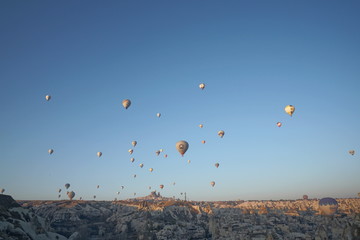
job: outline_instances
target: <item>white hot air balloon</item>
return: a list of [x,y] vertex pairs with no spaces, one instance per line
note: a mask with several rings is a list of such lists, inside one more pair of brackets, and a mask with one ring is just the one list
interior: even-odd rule
[[137,145],[137,141],[132,141],[132,145],[135,147]]
[[159,118],[161,115],[161,113],[157,113],[156,116]]
[[128,151],[130,155],[133,153],[133,149],[129,149]]
[[204,83],[200,83],[202,84],[199,84],[199,87],[202,91],[205,87],[205,84]]
[[140,163],[142,164],[139,164],[140,168],[143,168],[144,164]]
[[52,98],[51,97],[50,95],[46,95],[45,97],[46,101],[48,101]]
[[131,103],[132,102],[128,99],[126,99],[122,101],[122,104],[125,109],[128,109],[130,107]]
[[100,157],[102,156],[102,152],[97,152],[97,156]]
[[189,144],[185,141],[183,140],[176,143],[176,148],[181,155],[183,156],[186,152],[188,150]]
[[160,153],[160,152],[159,150],[155,152],[158,157]]
[[130,161],[133,162],[135,161],[135,158],[131,158]]

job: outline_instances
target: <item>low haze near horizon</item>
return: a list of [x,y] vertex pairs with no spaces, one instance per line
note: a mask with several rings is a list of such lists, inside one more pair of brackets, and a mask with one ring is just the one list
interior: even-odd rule
[[[191,200],[282,199],[296,199],[307,193],[310,198],[333,197],[355,197],[360,190],[360,107],[360,28],[360,3],[356,1],[129,1],[64,1],[60,2],[38,1],[0,1],[0,8],[0,107],[1,111],[0,126],[0,187],[16,199],[58,199],[57,189],[61,188],[62,199],[66,198],[64,185],[69,182],[76,198],[107,200],[145,196],[163,184],[162,196],[182,198],[184,191]],[[190,146],[183,158],[174,146],[178,140],[186,140]],[[284,107],[290,104],[296,108],[292,118],[284,112]],[[133,103],[126,111],[121,104],[123,99],[130,99]],[[220,129],[226,132],[222,139],[216,134]],[[207,84],[204,90],[199,89],[199,83]],[[158,157],[155,152],[160,149],[165,149]],[[139,143],[135,148],[130,143],[135,140]],[[355,156],[349,155],[348,150],[355,150]],[[52,97],[50,101],[44,100],[48,93]],[[100,150],[103,154],[99,159],[96,155]],[[211,188],[210,181],[215,181],[216,185]],[[51,156],[47,149],[55,149]],[[282,122],[282,127],[277,127],[276,122]],[[128,152],[132,147],[134,151],[131,156]]]

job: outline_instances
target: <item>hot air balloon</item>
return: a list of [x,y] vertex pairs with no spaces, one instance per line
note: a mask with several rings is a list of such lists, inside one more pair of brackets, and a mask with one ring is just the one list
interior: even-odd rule
[[334,215],[336,212],[338,208],[338,204],[336,200],[334,198],[330,198],[328,197],[326,198],[322,198],[319,202],[319,206],[320,214],[323,215]]
[[151,187],[151,186],[149,186],[148,188],[150,191]]
[[153,170],[153,168],[150,168],[149,171],[152,172]]
[[349,154],[354,155],[355,154],[355,150],[349,150]]
[[164,185],[161,184],[160,187],[162,190],[164,187]]
[[124,186],[121,186],[121,189],[124,189]]
[[185,141],[183,140],[176,143],[176,148],[181,155],[183,156],[186,152],[188,150],[189,144]]
[[163,149],[159,149],[160,152],[163,152]]
[[207,142],[204,140],[202,140],[202,143],[205,144]]
[[292,116],[295,110],[295,107],[291,105],[287,105],[285,108],[285,112],[291,116]]
[[136,194],[137,193],[134,193],[134,197]]
[[97,152],[97,156],[100,157],[102,156],[102,152]]
[[215,186],[215,182],[213,181],[210,183],[213,188]]
[[189,165],[191,161],[191,160],[186,161],[188,162]]
[[59,199],[61,196],[61,194],[59,194],[58,197]]
[[3,188],[2,189],[1,187],[0,192],[2,195],[5,191],[5,189]]
[[55,151],[53,149],[49,149],[48,152],[50,155]]
[[128,151],[130,155],[133,153],[133,149],[129,149]]
[[282,123],[281,122],[277,122],[277,126],[280,127],[282,126]]
[[222,139],[225,133],[223,130],[220,130],[218,133],[218,134]]
[[134,174],[133,177],[136,178],[136,174]]
[[58,189],[59,194],[61,191],[61,189]]
[[120,193],[118,190],[117,194],[119,195]]
[[183,195],[182,191],[180,194]]
[[82,197],[78,198],[81,200],[82,200]]
[[166,154],[163,156],[166,158],[169,156]]
[[130,161],[133,162],[135,161],[135,158],[131,158]]
[[52,98],[51,97],[50,95],[46,95],[45,97],[46,101],[48,101]]
[[140,168],[141,168],[145,165],[141,163],[140,165],[139,163]]
[[202,84],[199,84],[199,87],[202,91],[205,87],[205,84],[204,83],[200,83]]
[[199,124],[199,127],[202,128],[203,128],[203,124]]
[[157,157],[160,153],[159,149],[157,152],[156,150],[156,152]]
[[131,105],[131,101],[128,99],[126,99],[122,101],[122,104],[125,109],[129,109],[127,108]]
[[65,187],[67,190],[70,186],[70,184],[68,182],[66,185],[65,183]]
[[70,200],[72,200],[74,198],[75,194],[72,190],[71,192],[67,192],[69,193],[67,194]]
[[219,167],[219,163],[215,163],[215,167],[218,168]]
[[161,113],[158,113],[156,114],[158,118],[161,116]]
[[97,185],[97,189],[101,186]]
[[137,145],[137,141],[132,141],[132,145],[135,147]]
[[96,195],[94,195],[93,198],[96,199]]
[[308,195],[303,195],[303,199],[306,200],[308,200]]
[[174,185],[177,183],[173,182],[173,186]]

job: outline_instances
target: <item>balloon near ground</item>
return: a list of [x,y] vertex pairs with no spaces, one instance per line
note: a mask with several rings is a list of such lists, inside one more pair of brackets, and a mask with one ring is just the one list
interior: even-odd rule
[[68,192],[67,195],[71,201],[74,197],[75,195],[75,194],[72,190],[71,192]]
[[319,204],[319,210],[321,215],[325,215],[330,216],[335,214],[338,208],[338,204],[336,200],[333,198],[326,197],[328,198],[323,198],[319,201],[318,206]]
[[284,110],[285,110],[285,112],[291,116],[292,116],[295,110],[295,107],[291,105],[287,105]]
[[132,102],[128,99],[126,99],[122,101],[122,104],[125,109],[128,109],[130,107],[131,103]]
[[303,195],[303,199],[306,200],[308,200],[308,195]]
[[183,140],[180,141],[176,143],[176,148],[181,155],[183,156],[186,152],[188,150],[189,146],[188,142],[187,142]]

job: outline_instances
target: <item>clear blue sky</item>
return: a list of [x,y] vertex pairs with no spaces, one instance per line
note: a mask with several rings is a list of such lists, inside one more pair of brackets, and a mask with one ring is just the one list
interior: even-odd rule
[[[17,199],[57,199],[57,189],[69,183],[77,198],[89,199],[94,195],[103,200],[122,199],[149,194],[148,185],[157,190],[164,183],[163,195],[181,197],[180,193],[185,191],[191,200],[296,199],[307,193],[310,197],[355,197],[360,190],[360,27],[359,1],[87,1],[10,1],[0,1],[0,152],[0,187]],[[191,146],[183,159],[174,147],[178,140],[187,140]],[[289,103],[297,108],[292,118],[283,109]],[[122,99],[132,100],[132,106],[126,110],[122,107]],[[134,139],[138,142],[131,157],[128,152]],[[224,139],[217,136],[218,130],[225,130]],[[158,158],[154,152],[161,148],[165,150]],[[206,88],[202,92],[197,86],[205,82]],[[44,98],[48,93],[53,97],[48,103]],[[352,149],[357,151],[353,157],[347,152]],[[284,124],[280,129],[276,125],[278,120]],[[104,154],[100,159],[96,154],[99,150]],[[55,149],[51,156],[47,152],[49,148]],[[215,188],[210,186],[211,180],[216,182]],[[218,169],[213,166],[217,162],[221,163]],[[134,163],[129,162],[132,156],[136,159]],[[151,173],[147,170],[151,167],[155,170]]]

